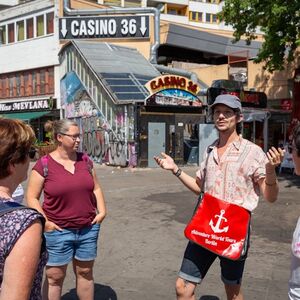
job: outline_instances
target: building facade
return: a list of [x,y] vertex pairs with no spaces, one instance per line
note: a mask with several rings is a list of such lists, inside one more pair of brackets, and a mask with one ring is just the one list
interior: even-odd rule
[[[179,164],[198,163],[201,158],[201,150],[207,141],[200,139],[201,133],[212,130],[206,119],[206,90],[217,80],[236,79],[242,81],[243,89],[265,93],[268,98],[268,105],[260,111],[249,111],[245,128],[250,138],[255,142],[264,141],[263,148],[285,140],[289,120],[287,116],[291,108],[288,103],[296,100],[298,79],[297,64],[290,71],[267,74],[260,65],[255,65],[252,60],[256,55],[261,45],[259,41],[248,46],[243,40],[236,44],[231,43],[232,29],[217,21],[216,15],[222,9],[223,1],[153,1],[126,1],[42,0],[26,1],[10,8],[0,0],[0,37],[0,115],[27,120],[35,129],[38,139],[42,142],[45,138],[43,127],[45,120],[66,117],[76,120],[84,137],[81,146],[96,162],[124,166],[152,166],[154,153],[165,152],[171,154]],[[88,33],[94,20],[88,22],[88,18],[98,18],[100,22],[103,12],[110,11],[109,21],[114,25],[117,18],[124,15],[123,21],[133,16],[131,36],[96,36]],[[64,38],[63,30],[72,30],[63,26],[68,18],[73,20],[78,32],[82,33],[83,37]],[[133,28],[141,30],[146,23],[137,24],[136,14],[150,20],[146,24],[148,37],[133,38]],[[183,87],[184,83],[197,86],[197,93],[193,95]],[[165,87],[154,91],[146,87],[152,82],[153,87]],[[126,15],[121,12],[120,7],[126,8]],[[172,80],[174,86],[167,86]],[[107,28],[101,27],[104,33]]]

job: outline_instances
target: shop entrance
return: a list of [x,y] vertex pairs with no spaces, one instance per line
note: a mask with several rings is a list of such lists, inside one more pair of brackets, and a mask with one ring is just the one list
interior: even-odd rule
[[155,156],[160,155],[161,152],[165,152],[165,123],[151,122],[149,122],[148,125],[148,166],[151,167],[156,167],[157,165],[153,158]]
[[140,111],[140,116],[137,130],[139,143],[138,152],[138,165],[141,167],[157,167],[157,165],[153,159],[154,156],[160,155],[161,152],[164,152],[172,157],[176,163],[180,165],[191,164],[198,164],[199,140],[199,136],[198,131],[199,127],[199,123],[204,123],[204,115],[197,113],[183,113],[161,112],[152,112]]

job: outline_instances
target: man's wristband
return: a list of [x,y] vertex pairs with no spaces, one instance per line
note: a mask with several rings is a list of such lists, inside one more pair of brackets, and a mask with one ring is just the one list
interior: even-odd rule
[[173,173],[176,177],[180,177],[180,176],[182,172],[182,171],[179,167],[178,170],[174,173]]

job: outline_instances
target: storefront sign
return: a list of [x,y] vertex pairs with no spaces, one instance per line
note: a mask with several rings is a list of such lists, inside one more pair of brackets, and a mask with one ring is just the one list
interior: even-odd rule
[[50,110],[54,108],[54,99],[50,98],[51,99],[35,100],[26,101],[12,102],[14,101],[4,103],[0,103],[0,112],[24,111],[29,111],[46,110]]
[[177,89],[184,90],[196,96],[199,91],[200,91],[200,87],[198,85],[188,78],[180,76],[172,75],[167,75],[163,76],[157,77],[152,80],[148,82],[147,81],[146,87],[152,95],[153,94],[157,93],[160,91],[168,89]]
[[201,107],[202,103],[196,94],[200,91],[200,87],[188,78],[180,76],[172,75],[166,75],[155,78],[145,84],[146,88],[150,91],[150,96],[146,100],[146,105],[153,106],[159,105],[160,106],[196,106]]
[[92,17],[94,16],[86,17],[67,17],[59,19],[59,39],[64,39],[109,38],[149,38],[149,16],[143,16],[133,15],[131,16],[100,16]]

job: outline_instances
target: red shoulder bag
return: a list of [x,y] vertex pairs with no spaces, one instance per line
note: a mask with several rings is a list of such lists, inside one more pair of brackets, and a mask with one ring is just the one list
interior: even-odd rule
[[205,193],[200,204],[197,208],[191,220],[186,227],[184,232],[187,239],[219,255],[232,260],[240,260],[247,254],[250,225],[250,219],[251,215],[249,211],[240,206],[221,200],[209,194]]

